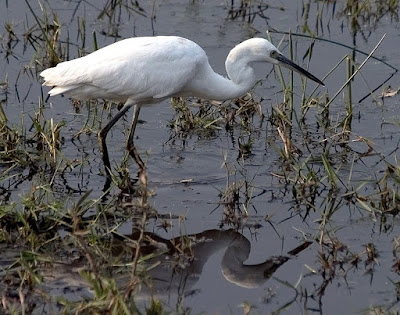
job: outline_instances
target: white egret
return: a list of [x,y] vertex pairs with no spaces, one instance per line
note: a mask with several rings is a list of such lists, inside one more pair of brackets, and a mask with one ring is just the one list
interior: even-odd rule
[[253,88],[257,81],[254,71],[256,63],[265,62],[286,67],[297,72],[322,85],[323,82],[282,55],[280,51],[266,39],[258,38],[249,39],[239,44],[230,51],[225,63],[228,78],[214,72],[208,61],[205,51],[195,43],[187,39],[173,36],[160,36],[156,37],[141,37],[126,39],[112,44],[83,57],[73,60],[60,63],[55,67],[44,70],[40,75],[44,78],[44,85],[53,87],[48,93],[52,96],[59,94],[64,94],[75,99],[93,99],[100,98],[112,101],[125,103],[121,109],[98,133],[99,144],[107,174],[110,175],[111,168],[105,140],[108,132],[112,127],[129,108],[134,104],[134,112],[130,130],[126,145],[128,151],[135,160],[139,167],[139,177],[142,183],[146,185],[146,172],[144,164],[137,153],[133,142],[133,138],[141,106],[157,103],[167,98],[178,96],[184,97],[189,96],[222,101],[237,98],[243,95]]

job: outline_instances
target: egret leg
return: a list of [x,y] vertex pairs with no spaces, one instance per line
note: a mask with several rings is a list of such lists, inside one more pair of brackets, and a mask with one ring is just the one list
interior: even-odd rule
[[130,129],[129,135],[127,139],[126,146],[127,150],[132,158],[134,159],[139,168],[138,176],[141,183],[145,186],[147,185],[147,174],[145,165],[138,153],[134,144],[134,135],[140,112],[141,106],[136,104],[134,106],[134,110],[132,122]]
[[107,176],[109,179],[111,176],[111,168],[108,151],[106,143],[106,137],[109,131],[115,124],[129,109],[133,104],[129,102],[129,99],[117,114],[98,132],[98,140],[101,153]]

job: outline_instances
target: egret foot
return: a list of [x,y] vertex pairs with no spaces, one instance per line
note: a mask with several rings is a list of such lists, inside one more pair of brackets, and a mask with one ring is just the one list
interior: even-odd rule
[[106,143],[106,139],[107,131],[105,132],[103,127],[98,133],[98,140],[100,151],[102,155],[102,158],[105,170],[106,176],[107,178],[111,178],[111,165],[110,163],[108,151]]
[[146,167],[144,163],[140,157],[133,142],[128,141],[127,146],[127,150],[129,154],[134,160],[138,166],[139,168],[138,173],[138,177],[141,184],[145,187],[147,186],[147,172]]

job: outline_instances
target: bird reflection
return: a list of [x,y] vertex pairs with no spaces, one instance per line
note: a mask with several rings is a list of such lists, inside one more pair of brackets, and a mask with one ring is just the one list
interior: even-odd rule
[[[148,270],[148,290],[149,294],[161,295],[167,292],[174,293],[185,291],[189,293],[201,276],[205,264],[213,254],[221,250],[225,249],[221,263],[221,271],[226,280],[241,287],[248,288],[256,288],[262,286],[280,266],[309,246],[312,242],[305,242],[291,251],[285,256],[272,256],[263,263],[252,265],[245,263],[249,256],[251,248],[251,242],[239,232],[232,230],[207,230],[200,233],[172,239],[164,239],[154,233],[146,232],[141,248],[143,256],[159,251],[163,252],[145,262],[150,265],[157,266]],[[121,253],[125,245],[117,239],[115,249]],[[139,232],[129,235],[129,239],[138,239]]]
[[[251,248],[251,242],[239,232],[232,230],[207,230],[197,234],[182,236],[171,239],[165,239],[154,233],[146,232],[142,235],[140,250],[141,257],[145,263],[143,283],[141,291],[136,294],[136,298],[157,297],[187,296],[196,292],[195,286],[202,275],[204,266],[212,255],[221,250],[225,249],[221,263],[221,270],[225,280],[244,288],[256,288],[262,286],[280,266],[309,246],[312,242],[305,242],[285,255],[271,257],[262,263],[253,265],[245,263],[249,256]],[[79,287],[80,294],[83,295],[83,289],[89,287],[77,279],[81,277],[77,274],[78,267],[62,263],[64,264],[55,264],[52,273],[48,269],[46,278],[52,282],[53,294],[55,289],[60,290],[63,283],[72,286]],[[121,236],[116,235],[112,243],[114,257],[118,256],[128,262],[133,260],[136,250],[134,245],[141,234],[138,230],[130,235]],[[123,288],[130,285],[131,275],[131,269],[124,270],[112,275],[119,287]]]

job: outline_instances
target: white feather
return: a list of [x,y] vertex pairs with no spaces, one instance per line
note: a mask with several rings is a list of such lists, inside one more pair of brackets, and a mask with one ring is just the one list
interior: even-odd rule
[[192,79],[201,65],[207,62],[207,57],[203,50],[196,44],[186,39],[175,37],[143,37],[126,39],[108,46],[83,57],[70,61],[60,63],[56,67],[45,70],[40,74],[44,79],[44,85],[54,87],[48,94],[55,95],[64,93],[75,98],[103,98],[113,100],[122,101],[132,97],[139,102],[152,98],[162,99],[178,92]]

